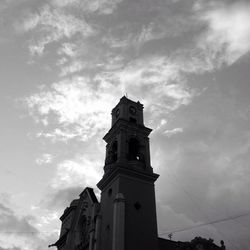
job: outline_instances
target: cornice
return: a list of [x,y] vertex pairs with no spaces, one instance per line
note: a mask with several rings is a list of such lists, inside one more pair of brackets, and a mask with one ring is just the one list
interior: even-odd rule
[[137,124],[132,124],[124,119],[119,119],[111,128],[108,132],[103,138],[107,143],[113,135],[116,134],[117,134],[122,131],[133,131],[137,134],[143,136],[149,136],[150,132],[151,134],[152,129],[148,128],[148,127]]
[[156,181],[159,176],[159,175],[155,173],[151,173],[135,170],[137,169],[134,169],[122,166],[116,166],[106,173],[104,175],[102,179],[97,183],[97,187],[101,190],[103,190],[108,183],[109,183],[115,178],[122,176],[128,177],[144,181],[149,183],[152,184]]

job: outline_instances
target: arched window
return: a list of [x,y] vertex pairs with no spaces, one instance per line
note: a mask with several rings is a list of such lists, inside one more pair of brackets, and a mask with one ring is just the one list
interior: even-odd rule
[[78,227],[77,231],[78,231],[77,233],[79,234],[79,238],[80,242],[84,242],[85,244],[87,232],[87,223],[86,216],[84,215],[82,216],[81,216],[78,222]]
[[129,152],[128,156],[129,160],[140,160],[139,147],[140,149],[139,141],[135,138],[131,138],[129,141]]
[[111,147],[112,153],[112,162],[116,162],[117,160],[117,156],[118,146],[117,141],[114,141],[112,145],[112,149]]

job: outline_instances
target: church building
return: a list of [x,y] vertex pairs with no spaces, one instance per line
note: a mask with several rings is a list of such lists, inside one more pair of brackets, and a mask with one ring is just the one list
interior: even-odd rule
[[190,242],[177,242],[160,238],[158,237],[156,213],[155,192],[154,184],[159,175],[154,173],[150,160],[150,153],[149,136],[152,130],[144,125],[143,114],[143,106],[139,101],[135,102],[124,96],[112,110],[112,124],[110,129],[104,137],[106,144],[106,153],[103,178],[96,184],[101,192],[101,196],[100,201],[98,201],[92,188],[86,187],[81,193],[79,198],[72,201],[69,207],[66,208],[63,214],[60,218],[62,222],[60,237],[55,243],[49,246],[55,246],[59,250],[166,250],[189,249],[208,250],[225,249],[223,241],[220,248],[211,241],[198,237]]

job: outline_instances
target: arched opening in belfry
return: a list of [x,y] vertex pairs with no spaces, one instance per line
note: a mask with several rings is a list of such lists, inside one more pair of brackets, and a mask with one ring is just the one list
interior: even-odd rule
[[140,146],[139,141],[135,138],[131,138],[129,141],[129,151],[128,156],[129,160],[141,160],[140,153]]
[[117,141],[114,141],[111,148],[112,156],[111,154],[112,160],[112,162],[116,162],[117,160],[117,156],[118,146]]
[[137,120],[135,118],[131,117],[130,116],[129,121],[133,123],[137,123]]

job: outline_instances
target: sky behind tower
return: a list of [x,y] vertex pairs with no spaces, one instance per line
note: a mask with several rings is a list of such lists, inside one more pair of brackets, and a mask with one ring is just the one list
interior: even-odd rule
[[81,0],[0,0],[0,111],[1,117],[0,142],[0,250],[41,250],[57,240],[60,227],[59,217],[72,199],[77,198],[83,188],[90,185],[99,196],[96,186],[103,172],[105,144],[102,138],[111,126],[111,110],[126,93],[131,100],[143,102],[145,124],[153,130],[151,137],[151,161],[155,172],[161,174],[156,183],[156,197],[159,235],[164,238],[173,231],[173,240],[190,240],[196,236],[213,238],[218,245],[223,238],[228,250],[248,250],[250,243],[250,165],[250,82],[250,18],[250,2],[245,0]]

